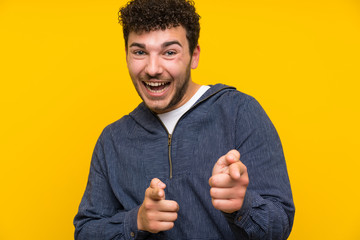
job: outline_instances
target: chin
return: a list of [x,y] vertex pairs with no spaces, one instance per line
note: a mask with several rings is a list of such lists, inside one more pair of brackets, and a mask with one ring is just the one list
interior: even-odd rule
[[165,105],[166,106],[157,105],[147,104],[145,101],[145,103],[150,110],[158,114],[159,114],[163,113],[167,111],[167,106]]

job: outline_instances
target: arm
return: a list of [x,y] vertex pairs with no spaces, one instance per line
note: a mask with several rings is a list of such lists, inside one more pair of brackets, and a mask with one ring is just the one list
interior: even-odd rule
[[102,240],[113,239],[141,239],[146,236],[146,234],[137,230],[137,216],[139,205],[128,211],[125,211],[123,207],[116,197],[112,190],[108,180],[106,166],[104,150],[102,142],[102,137],[101,135],[95,147],[92,159],[88,181],[84,195],[80,204],[78,212],[74,219],[75,233],[75,239],[81,240],[84,239]]
[[164,189],[167,186],[158,179],[151,180],[150,186],[146,189],[143,203],[139,206],[134,206],[133,209],[126,211],[115,195],[109,183],[105,158],[104,147],[102,143],[102,137],[100,137],[95,148],[91,164],[90,172],[87,186],[77,214],[74,220],[75,230],[75,239],[113,240],[118,239],[144,239],[150,236],[150,232],[155,233],[168,230],[172,228],[177,217],[177,212],[179,207],[177,203],[169,200],[165,200],[165,194]]
[[[237,121],[236,132],[236,150],[227,154],[220,158],[214,168],[213,175],[210,179],[210,184],[212,188],[210,193],[213,199],[214,207],[223,211],[226,218],[232,230],[237,237],[243,239],[286,239],[290,233],[294,216],[294,208],[291,191],[281,144],[275,129],[270,121],[261,107],[255,100],[251,99],[248,103],[244,111],[239,112]],[[234,154],[234,160],[227,159],[229,154]],[[236,170],[240,173],[240,178],[235,174]],[[241,152],[241,162],[240,159],[240,154],[236,155],[236,152]],[[224,163],[221,169],[218,163]],[[233,175],[230,170],[235,168]]]

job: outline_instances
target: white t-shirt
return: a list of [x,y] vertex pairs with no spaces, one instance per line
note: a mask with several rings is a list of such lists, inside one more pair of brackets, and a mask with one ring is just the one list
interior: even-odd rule
[[202,85],[194,95],[191,99],[182,106],[174,110],[162,114],[158,114],[158,116],[166,127],[169,133],[172,134],[176,124],[183,114],[189,110],[195,103],[210,87],[211,86],[208,86]]

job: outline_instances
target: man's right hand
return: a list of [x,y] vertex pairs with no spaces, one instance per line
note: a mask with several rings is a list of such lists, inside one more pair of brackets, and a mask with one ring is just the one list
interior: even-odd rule
[[179,209],[179,205],[175,201],[169,200],[165,200],[165,190],[166,186],[160,179],[154,178],[151,182],[149,187],[146,189],[145,196],[144,200],[138,211],[137,220],[138,230],[147,231],[153,233],[157,233],[161,231],[166,231],[172,229],[174,225],[174,222],[177,218],[177,213]]

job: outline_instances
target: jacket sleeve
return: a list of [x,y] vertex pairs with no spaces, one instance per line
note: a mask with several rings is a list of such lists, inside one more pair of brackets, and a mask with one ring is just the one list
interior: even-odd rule
[[78,212],[74,219],[75,233],[75,240],[102,240],[143,239],[147,236],[147,232],[139,231],[137,229],[137,215],[139,206],[127,211],[124,210],[122,205],[117,199],[112,190],[108,180],[102,140],[102,136],[101,135],[95,147],[91,163],[87,186],[79,207]]
[[276,131],[270,120],[262,108],[255,99],[250,98],[245,107],[238,111],[235,133],[236,141],[236,147],[241,155],[240,160],[247,166],[249,178],[249,183],[242,208],[237,212],[230,214],[224,214],[232,230],[238,239],[266,239],[270,240],[285,239],[289,236],[293,224],[295,209],[290,184],[283,152],[280,140]]

